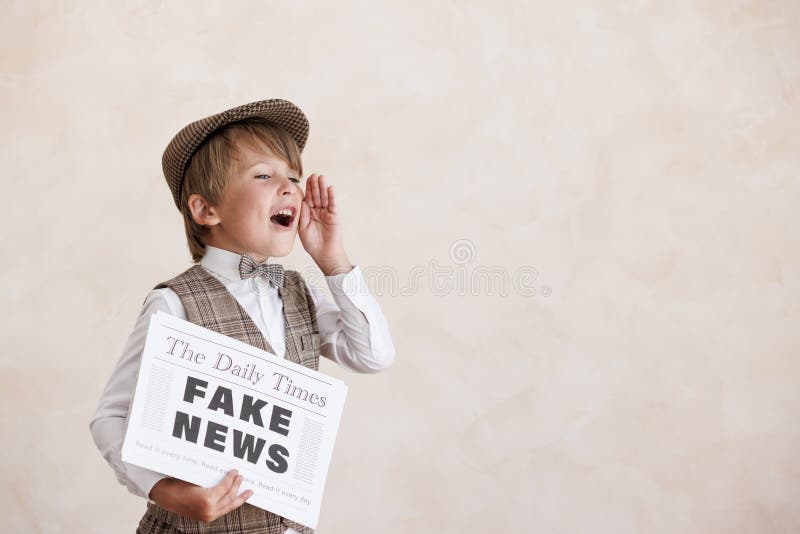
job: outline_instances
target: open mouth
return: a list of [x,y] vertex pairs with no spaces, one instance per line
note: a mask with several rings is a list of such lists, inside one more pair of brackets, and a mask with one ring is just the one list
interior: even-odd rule
[[285,208],[278,210],[270,216],[270,221],[283,227],[290,228],[295,218],[295,208],[291,207],[289,208]]

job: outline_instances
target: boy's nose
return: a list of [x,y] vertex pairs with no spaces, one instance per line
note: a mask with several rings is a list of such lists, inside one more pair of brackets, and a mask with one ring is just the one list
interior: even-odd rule
[[291,195],[295,192],[297,184],[293,182],[287,177],[281,178],[279,193],[283,195],[283,194],[287,194]]

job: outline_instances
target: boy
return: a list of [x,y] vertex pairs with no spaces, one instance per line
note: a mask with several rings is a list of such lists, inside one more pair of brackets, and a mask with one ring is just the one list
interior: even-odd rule
[[[344,250],[335,193],[323,175],[310,174],[303,192],[301,152],[308,136],[308,121],[301,110],[287,100],[271,99],[240,106],[189,124],[172,139],[163,155],[162,166],[175,203],[183,216],[188,244],[195,265],[174,278],[157,285],[147,297],[121,357],[106,386],[90,426],[95,443],[121,483],[133,493],[148,498],[147,510],[136,533],[188,532],[205,533],[244,532],[307,534],[313,530],[245,503],[253,491],[238,492],[243,477],[231,470],[219,484],[207,489],[120,461],[120,453],[150,315],[159,309],[317,370],[320,354],[354,371],[372,373],[388,368],[394,359],[394,350],[384,315],[368,290],[359,266],[351,264]],[[298,234],[304,247],[325,276],[336,303],[329,302],[318,288],[308,286],[298,272],[286,270],[266,259],[289,255]]]

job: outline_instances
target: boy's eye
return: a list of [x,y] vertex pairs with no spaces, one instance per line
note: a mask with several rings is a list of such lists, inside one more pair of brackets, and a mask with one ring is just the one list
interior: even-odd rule
[[[256,178],[259,179],[267,179],[271,178],[271,175],[261,174],[263,175],[257,175]],[[290,177],[289,180],[295,183],[300,183],[301,181],[300,179],[292,177]]]

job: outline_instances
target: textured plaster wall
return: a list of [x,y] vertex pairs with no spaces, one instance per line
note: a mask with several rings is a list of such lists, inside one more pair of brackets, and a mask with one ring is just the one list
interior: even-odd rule
[[[365,269],[392,329],[397,365],[380,375],[354,375],[326,361],[321,370],[346,380],[351,388],[326,488],[318,532],[743,533],[800,532],[800,215],[800,4],[793,1],[630,1],[544,2],[2,2],[0,81],[2,180],[2,295],[0,529],[4,532],[133,532],[145,502],[125,492],[95,449],[87,427],[95,404],[149,288],[190,265],[181,224],[161,175],[160,155],[172,135],[189,121],[250,101],[280,96],[300,104],[311,120],[305,171],[325,173],[339,189],[348,254]],[[311,275],[313,263],[299,243],[284,263]]]

